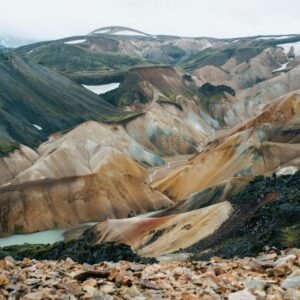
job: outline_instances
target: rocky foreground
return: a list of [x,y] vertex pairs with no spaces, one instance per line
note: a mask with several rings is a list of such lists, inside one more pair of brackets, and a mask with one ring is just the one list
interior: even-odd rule
[[300,299],[300,250],[296,248],[282,251],[270,247],[266,252],[255,258],[249,258],[226,260],[214,256],[210,261],[170,262],[165,261],[158,264],[146,265],[124,261],[116,263],[106,262],[92,265],[86,264],[79,264],[68,258],[60,261],[39,261],[26,258],[21,261],[16,261],[10,256],[0,261],[0,299],[21,299],[26,300],[35,299],[134,299],[138,300],[147,299],[218,299],[241,300],[264,299],[272,300],[283,299]]

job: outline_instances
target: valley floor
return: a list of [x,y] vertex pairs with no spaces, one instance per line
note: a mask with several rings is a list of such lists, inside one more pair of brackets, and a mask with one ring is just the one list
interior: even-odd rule
[[105,262],[93,265],[76,263],[70,259],[58,261],[39,261],[26,258],[22,261],[17,262],[11,256],[0,261],[0,299],[21,299],[25,300],[50,299],[134,299],[138,300],[147,299],[181,299],[185,300],[206,299],[250,300],[259,299],[286,299],[295,300],[300,299],[300,249],[292,249],[281,251],[274,248],[270,248],[255,258],[249,258],[226,260],[215,256],[209,261],[183,261],[161,262],[157,264],[146,265],[121,261],[117,263]]

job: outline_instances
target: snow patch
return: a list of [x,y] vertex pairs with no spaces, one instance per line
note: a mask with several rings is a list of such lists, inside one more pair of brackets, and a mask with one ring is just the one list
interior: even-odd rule
[[285,39],[295,37],[293,36],[282,36],[276,37],[272,36],[274,37],[270,36],[266,36],[262,37],[256,38],[256,40],[263,40],[276,39],[274,40],[279,39]]
[[145,34],[132,31],[126,30],[122,30],[124,31],[119,31],[112,34],[117,35],[128,35],[143,36],[148,36],[146,35]]
[[87,40],[85,39],[77,39],[79,40],[75,40],[64,42],[66,44],[78,44],[83,43]]
[[93,33],[96,34],[107,34],[118,35],[122,35],[139,36],[147,36],[147,35],[141,32],[137,32],[129,30],[124,30],[114,31],[110,29],[102,29],[97,31]]
[[159,211],[154,211],[142,214],[129,218],[131,221],[135,221],[140,220],[151,217],[154,215],[155,215],[163,211],[164,210],[157,210]]
[[111,31],[110,29],[101,29],[103,30],[99,30],[93,33],[99,33],[100,34],[107,33]]
[[272,73],[283,71],[285,70],[287,66],[290,61],[288,61],[288,62],[281,65],[282,66],[272,71]]
[[110,91],[115,89],[119,87],[120,83],[108,83],[110,84],[98,85],[81,85],[85,88],[98,95],[103,94]]
[[34,127],[40,131],[44,129],[40,126],[35,124],[32,124]]
[[294,175],[298,170],[298,168],[294,166],[290,166],[286,167],[283,167],[279,169],[276,173],[277,176],[286,175]]

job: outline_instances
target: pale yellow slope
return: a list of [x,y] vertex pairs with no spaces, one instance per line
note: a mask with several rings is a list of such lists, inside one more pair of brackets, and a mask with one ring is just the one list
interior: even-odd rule
[[172,202],[162,194],[148,187],[145,183],[147,176],[146,170],[134,161],[117,150],[106,149],[110,151],[106,153],[101,152],[103,155],[96,166],[97,170],[94,174],[53,179],[47,179],[36,181],[31,181],[18,184],[12,184],[0,189],[0,209],[5,212],[1,220],[0,235],[13,233],[16,228],[25,232],[38,231],[57,227],[61,228],[89,221],[102,221],[108,218],[122,218],[170,206]]
[[133,159],[145,162],[151,165],[159,164],[164,162],[159,157],[151,153],[133,140],[126,132],[122,126],[110,126],[97,122],[92,121],[81,124],[69,132],[52,138],[47,142],[43,144],[39,147],[40,158],[34,164],[34,165],[18,175],[12,182],[13,184],[36,180],[61,178],[75,176],[81,176],[96,173],[99,165],[106,160],[106,156],[112,151],[116,150]]
[[268,173],[289,161],[300,156],[300,146],[299,141],[295,143],[295,137],[293,132],[296,132],[300,122],[293,122],[294,127],[289,130],[292,133],[286,134],[284,130],[286,124],[291,124],[291,120],[299,120],[300,112],[300,97],[297,93],[296,94],[280,99],[258,116],[233,129],[223,136],[217,139],[211,144],[206,147],[203,151],[188,162],[186,166],[182,166],[172,171],[167,176],[158,179],[151,184],[152,187],[157,189],[175,200],[183,199],[203,189],[229,179],[235,176],[253,176]]
[[21,172],[25,170],[31,166],[37,160],[39,156],[35,151],[28,147],[21,144],[20,148],[14,151],[7,156],[5,157],[0,158],[0,186],[10,181],[11,180]]

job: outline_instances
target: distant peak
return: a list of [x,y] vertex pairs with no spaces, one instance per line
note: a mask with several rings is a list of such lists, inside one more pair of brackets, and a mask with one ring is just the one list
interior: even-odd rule
[[118,26],[111,26],[107,27],[102,27],[95,30],[89,33],[88,35],[104,34],[107,35],[126,35],[131,36],[129,35],[141,36],[154,37],[153,35],[134,29],[128,27]]

